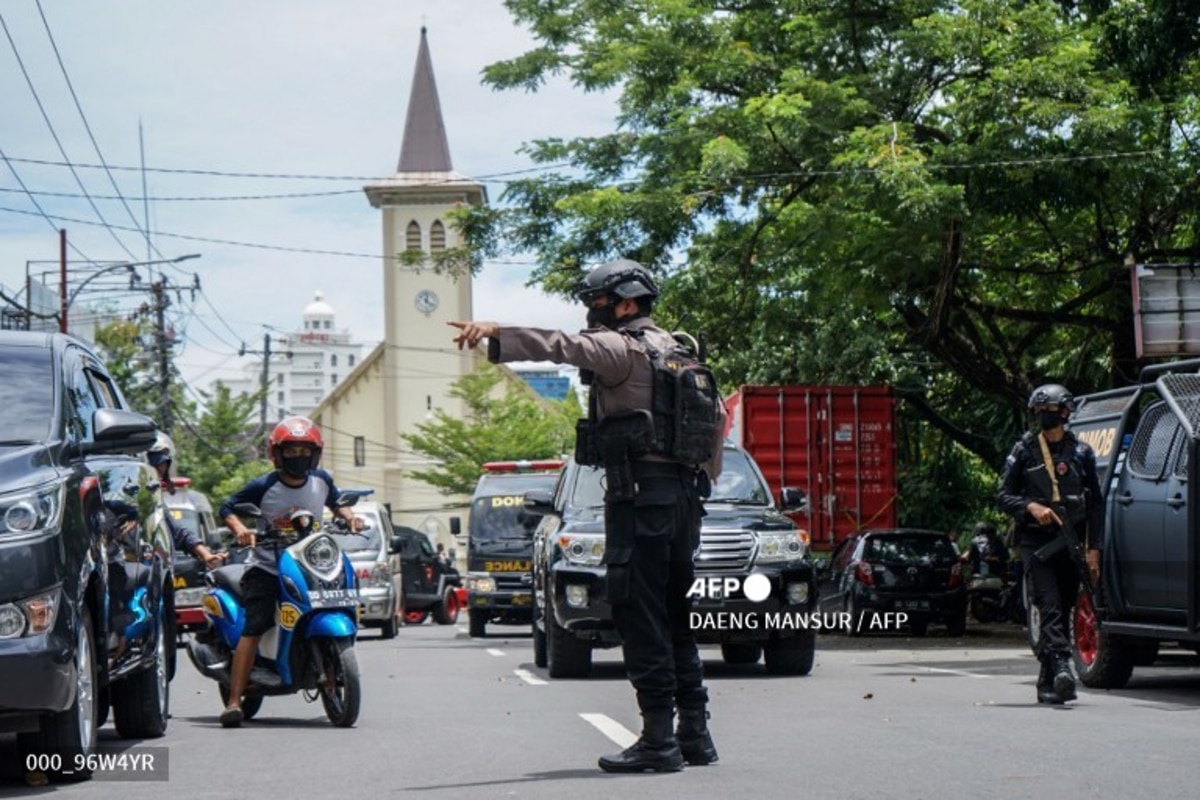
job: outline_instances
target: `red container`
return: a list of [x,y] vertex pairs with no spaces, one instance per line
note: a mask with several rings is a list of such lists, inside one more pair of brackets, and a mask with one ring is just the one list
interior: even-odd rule
[[809,531],[815,548],[823,550],[855,531],[865,528],[896,526],[896,487],[894,399],[888,386],[744,386],[724,401],[729,415],[727,437],[747,450],[757,462],[777,499],[782,486],[801,488],[809,498],[809,510],[793,515],[796,522]]

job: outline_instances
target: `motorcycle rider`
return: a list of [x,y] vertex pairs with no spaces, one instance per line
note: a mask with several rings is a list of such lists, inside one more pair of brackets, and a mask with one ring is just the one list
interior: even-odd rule
[[[275,608],[279,597],[277,551],[273,544],[257,546],[255,533],[245,527],[233,509],[239,503],[253,503],[262,511],[262,519],[269,530],[292,531],[292,514],[299,510],[306,510],[319,521],[325,506],[348,522],[352,531],[361,531],[364,522],[347,507],[335,505],[340,493],[329,473],[318,468],[323,448],[323,439],[319,428],[308,418],[295,416],[286,418],[276,425],[268,439],[268,452],[276,470],[250,481],[221,505],[219,515],[234,534],[238,545],[253,547],[241,583],[242,600],[246,613],[245,625],[232,659],[228,704],[219,717],[223,727],[239,727],[243,719],[241,700],[250,678],[260,638],[274,625]],[[279,680],[274,674],[256,675],[256,681],[267,683]]]
[[1002,577],[1007,573],[1009,558],[1008,550],[998,533],[995,525],[987,522],[978,522],[975,527],[969,549],[960,556],[960,562],[969,565],[972,574],[985,574],[984,568],[986,565],[986,573]]
[[1038,433],[1026,432],[1013,448],[1004,465],[997,501],[1000,511],[1012,515],[1023,566],[1032,581],[1033,600],[1040,612],[1040,631],[1035,651],[1041,666],[1037,682],[1038,703],[1059,704],[1076,699],[1075,677],[1071,669],[1072,652],[1068,622],[1079,587],[1079,577],[1070,553],[1065,548],[1048,557],[1039,557],[1037,552],[1060,536],[1064,521],[1054,507],[1066,513],[1080,541],[1086,543],[1086,561],[1094,584],[1098,575],[1104,516],[1094,450],[1063,427],[1075,402],[1070,392],[1060,384],[1045,384],[1034,389],[1027,404],[1040,429]]
[[[175,549],[192,555],[212,570],[218,567],[224,562],[224,555],[214,554],[201,538],[178,523],[170,514],[166,513],[166,521]],[[169,435],[160,431],[153,446],[148,452],[148,461],[156,470],[160,483],[160,489],[167,494],[175,495],[176,487],[170,475],[175,449],[174,443]]]

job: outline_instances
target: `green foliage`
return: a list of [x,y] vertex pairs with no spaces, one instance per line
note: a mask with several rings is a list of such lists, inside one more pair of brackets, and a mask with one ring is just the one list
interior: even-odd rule
[[247,481],[272,470],[270,463],[259,458],[254,436],[256,429],[255,423],[258,407],[258,395],[242,394],[234,398],[226,384],[217,381],[211,391],[202,393],[206,408],[194,423],[187,424],[176,432],[176,472],[193,480],[193,487],[218,503],[238,489]]
[[504,377],[496,367],[487,364],[477,372],[456,380],[449,395],[463,400],[467,410],[465,418],[453,417],[439,410],[432,421],[418,425],[416,433],[400,435],[406,444],[417,452],[437,461],[437,467],[412,473],[416,477],[447,495],[468,495],[472,493],[482,472],[481,465],[490,461],[527,460],[555,458],[573,449],[574,424],[580,413],[580,405],[573,392],[561,403],[535,399],[527,388],[510,383],[505,386],[502,399],[494,396]]
[[568,294],[588,263],[621,255],[638,259],[660,273],[665,291],[658,318],[711,334],[710,353],[723,382],[892,383],[907,401],[904,413],[929,429],[904,450],[905,518],[919,519],[928,504],[961,494],[947,515],[968,514],[978,492],[990,503],[990,476],[1025,422],[1021,407],[1031,387],[1051,377],[1081,394],[1131,380],[1137,372],[1127,254],[1146,260],[1200,256],[1200,151],[1191,144],[1200,130],[1200,40],[1192,12],[1165,0],[1140,3],[988,0],[833,3],[804,0],[729,3],[721,0],[505,0],[509,10],[534,36],[533,50],[485,69],[485,82],[498,89],[536,90],[550,75],[563,74],[585,91],[615,88],[620,94],[617,130],[574,140],[547,138],[525,146],[535,163],[569,165],[508,185],[503,211],[474,219],[467,235],[481,253],[530,252],[540,260],[536,279],[548,290]]
[[[118,319],[97,328],[95,348],[132,409],[151,417],[162,425],[161,404],[162,399],[159,367],[151,349],[155,334],[153,324],[146,318],[140,317],[131,320]],[[173,419],[177,422],[181,419],[190,419],[195,413],[195,405],[185,397],[177,369],[170,363],[168,369],[172,379],[169,389]]]

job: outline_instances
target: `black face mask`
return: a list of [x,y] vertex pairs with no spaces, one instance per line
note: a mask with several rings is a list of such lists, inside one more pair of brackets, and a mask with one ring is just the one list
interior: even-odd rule
[[587,313],[586,321],[588,328],[604,327],[612,329],[616,327],[618,320],[616,316],[616,307],[611,301],[608,305],[599,308],[589,307]]
[[285,457],[281,460],[283,472],[290,477],[297,478],[302,478],[307,476],[311,460],[309,456],[295,456],[291,457]]
[[1037,420],[1042,430],[1047,431],[1059,427],[1063,422],[1062,417],[1060,412],[1056,410],[1044,410],[1037,413]]

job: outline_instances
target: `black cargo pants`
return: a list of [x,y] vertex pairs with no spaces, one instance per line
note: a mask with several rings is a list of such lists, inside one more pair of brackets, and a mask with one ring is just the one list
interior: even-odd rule
[[1079,589],[1078,572],[1067,550],[1062,550],[1046,560],[1037,559],[1034,553],[1050,539],[1046,538],[1032,542],[1022,541],[1020,549],[1026,580],[1031,581],[1032,601],[1040,613],[1040,630],[1035,653],[1039,661],[1047,662],[1059,657],[1068,658],[1072,653],[1072,644],[1070,638],[1070,617]]
[[621,636],[626,669],[642,712],[670,711],[674,708],[703,709],[707,703],[702,664],[688,617],[690,602],[687,595],[694,577],[694,555],[700,544],[700,523],[703,512],[694,471],[674,464],[641,462],[633,465],[637,491],[633,501],[605,501],[607,592],[616,628]]

